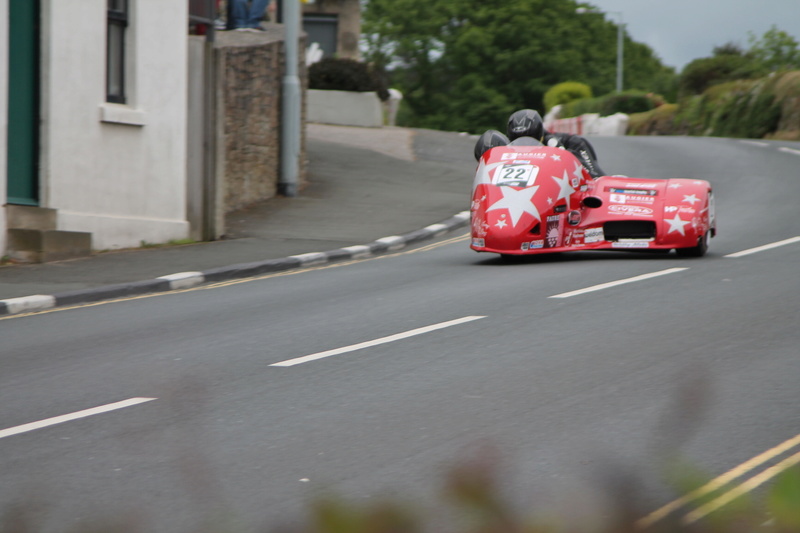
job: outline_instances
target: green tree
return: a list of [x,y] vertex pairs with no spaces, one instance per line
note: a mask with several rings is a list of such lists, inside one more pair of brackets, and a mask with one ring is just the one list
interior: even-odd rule
[[[543,110],[543,96],[550,87],[565,80],[588,84],[596,95],[611,92],[615,86],[617,26],[600,13],[576,14],[578,3],[573,0],[555,2],[543,0],[369,0],[364,11],[364,39],[368,47],[367,60],[390,70],[392,84],[404,92],[406,125],[461,131],[479,131],[488,127],[500,127],[514,110],[525,107]],[[647,46],[625,37],[625,87],[654,91],[657,80],[675,73],[662,65]]]
[[797,42],[792,36],[773,25],[761,38],[757,38],[753,33],[749,33],[750,48],[749,53],[758,62],[770,71],[800,69],[800,50]]

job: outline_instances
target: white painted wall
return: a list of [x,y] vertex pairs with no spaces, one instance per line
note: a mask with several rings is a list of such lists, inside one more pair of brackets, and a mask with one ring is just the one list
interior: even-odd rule
[[326,90],[316,90],[308,89],[307,94],[307,122],[340,125],[371,127],[380,127],[384,124],[380,99],[375,92],[357,92]]
[[9,15],[8,0],[0,0],[0,36],[7,36],[0,39],[0,257],[6,249],[6,218],[5,205],[7,201],[7,133],[8,121],[7,117],[8,97],[8,29]]
[[126,105],[105,104],[106,0],[44,0],[42,8],[42,108],[41,163],[42,206],[58,209],[58,229],[91,232],[95,250],[139,246],[142,241],[156,243],[188,237],[189,230],[186,214],[187,35],[188,3],[184,0],[130,0],[130,20],[127,33]]

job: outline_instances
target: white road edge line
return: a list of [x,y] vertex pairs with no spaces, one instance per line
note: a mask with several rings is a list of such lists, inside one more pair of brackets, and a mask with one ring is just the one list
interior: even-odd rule
[[19,434],[78,419],[92,416],[156,400],[158,398],[132,398],[127,400],[105,405],[55,417],[10,428],[4,430],[0,430],[0,439]]
[[614,287],[621,285],[645,280],[687,270],[689,268],[673,268],[620,280],[597,285],[582,289],[550,296],[549,298],[567,298]]
[[487,316],[468,316],[458,319],[440,323],[381,338],[349,346],[317,353],[272,364],[269,366],[282,367],[289,367],[321,359],[378,345],[392,342],[461,324],[485,318]]
[[800,242],[800,236],[795,237],[754,248],[749,249],[734,253],[723,256],[729,258],[736,258],[745,256],[764,251],[783,246],[795,243]]
[[777,149],[782,152],[789,153],[795,155],[799,155],[800,157],[800,150],[790,148],[786,147],[781,147]]

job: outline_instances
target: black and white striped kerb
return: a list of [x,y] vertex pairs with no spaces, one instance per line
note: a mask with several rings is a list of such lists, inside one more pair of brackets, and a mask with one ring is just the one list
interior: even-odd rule
[[146,294],[190,288],[206,283],[246,278],[277,272],[356,259],[361,259],[396,251],[413,244],[434,238],[466,226],[469,222],[469,212],[464,211],[442,222],[399,236],[388,236],[367,244],[347,247],[324,252],[309,253],[282,258],[239,264],[216,268],[200,272],[185,272],[167,275],[155,279],[97,287],[59,293],[52,295],[36,295],[0,300],[0,315],[7,315],[39,311],[55,307],[73,305]]

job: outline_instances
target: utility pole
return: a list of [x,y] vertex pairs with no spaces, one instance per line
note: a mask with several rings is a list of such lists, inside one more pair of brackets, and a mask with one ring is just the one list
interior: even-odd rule
[[617,69],[616,92],[622,92],[623,88],[623,57],[624,35],[624,31],[623,12],[609,12],[619,16],[617,47]]
[[279,194],[289,197],[295,197],[298,193],[300,146],[301,142],[301,90],[298,72],[300,23],[301,17],[300,0],[280,0],[281,14],[285,29],[285,75],[282,82],[282,128],[281,151],[281,177],[278,190]]

